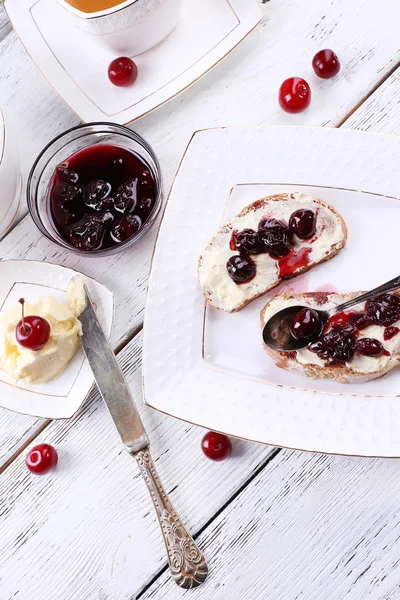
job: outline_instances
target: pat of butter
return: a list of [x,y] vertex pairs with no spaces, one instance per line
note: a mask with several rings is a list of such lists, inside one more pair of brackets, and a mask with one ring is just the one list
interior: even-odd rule
[[77,276],[72,279],[69,284],[67,292],[68,302],[69,307],[76,317],[82,314],[86,307],[86,299],[83,280],[81,277]]
[[68,306],[49,296],[41,298],[38,302],[33,304],[25,303],[25,315],[38,315],[50,323],[50,338],[47,344],[41,350],[33,351],[23,347],[17,342],[15,333],[16,327],[21,318],[21,307],[19,303],[0,315],[0,369],[8,374],[11,378],[17,382],[21,380],[30,384],[42,384],[60,376],[76,353],[80,345],[79,337],[82,333],[81,325],[78,317],[85,308],[86,302],[82,278],[73,278],[68,289]]

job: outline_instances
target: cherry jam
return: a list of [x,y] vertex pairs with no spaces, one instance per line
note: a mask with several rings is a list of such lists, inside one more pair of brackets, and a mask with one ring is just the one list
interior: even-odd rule
[[[226,266],[228,273],[232,280],[239,284],[250,280],[256,274],[256,266],[249,256],[267,253],[273,258],[277,260],[279,277],[286,278],[292,277],[295,271],[308,265],[311,247],[303,247],[296,252],[293,245],[293,235],[305,239],[314,235],[316,228],[316,222],[318,211],[314,212],[306,209],[299,209],[290,216],[289,225],[284,221],[268,216],[262,217],[258,224],[257,231],[247,228],[241,231],[233,230],[229,242],[230,251],[238,251],[239,255],[232,256],[228,261]],[[316,241],[317,236],[310,241]]]
[[308,247],[304,247],[295,252],[293,250],[287,255],[283,257],[278,260],[278,269],[279,277],[284,279],[291,277],[296,270],[303,268],[307,266],[309,262],[309,255],[312,249]]
[[153,210],[157,192],[155,180],[148,165],[136,155],[126,149],[113,145],[99,144],[90,146],[72,155],[56,168],[49,186],[48,203],[51,218],[58,233],[67,243],[79,250],[86,251],[94,251],[113,247],[133,237],[142,229]]
[[400,329],[397,327],[393,326],[389,326],[385,328],[383,337],[385,341],[387,341],[391,339],[395,336],[400,332]]
[[358,314],[354,311],[350,311],[348,312],[341,312],[337,313],[330,317],[325,326],[323,333],[325,333],[338,325],[345,324],[351,322],[357,327],[352,320],[353,315]]

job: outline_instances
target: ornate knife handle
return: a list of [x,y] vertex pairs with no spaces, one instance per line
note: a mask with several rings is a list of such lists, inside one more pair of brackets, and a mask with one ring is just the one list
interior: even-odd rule
[[187,589],[198,587],[205,581],[208,573],[208,567],[204,557],[201,553],[194,541],[183,525],[169,500],[160,480],[148,449],[133,454],[137,461],[150,493],[158,516],[164,539],[168,557],[169,567],[173,578],[180,587]]

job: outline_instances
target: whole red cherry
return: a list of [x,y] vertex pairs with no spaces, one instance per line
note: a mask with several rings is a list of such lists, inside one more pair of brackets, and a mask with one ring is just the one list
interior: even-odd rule
[[333,50],[329,49],[325,49],[318,52],[314,57],[312,63],[313,68],[317,76],[326,79],[333,77],[340,71],[340,64],[339,60],[337,56]]
[[217,461],[223,460],[228,457],[229,457],[232,451],[232,445],[230,439],[226,436],[222,434],[215,432],[210,431],[204,436],[202,440],[201,445],[202,450],[206,457],[212,460]]
[[108,76],[111,82],[115,85],[119,87],[124,87],[132,85],[136,81],[138,73],[137,66],[133,60],[127,57],[120,57],[113,60],[110,64],[108,68]]
[[41,350],[47,343],[50,337],[50,325],[47,320],[39,316],[32,315],[25,317],[24,314],[24,307],[25,301],[22,297],[19,301],[22,306],[22,318],[16,326],[16,338],[18,343],[25,348],[35,351]]
[[294,233],[301,239],[307,239],[311,237],[315,234],[316,228],[316,213],[308,209],[298,209],[291,214],[289,221],[289,226]]
[[297,77],[293,77],[285,80],[282,84],[279,91],[279,102],[282,109],[287,112],[292,113],[297,113],[306,109],[309,105],[311,101],[311,91],[308,83],[304,79]]
[[32,473],[41,475],[46,473],[55,467],[58,461],[58,455],[56,450],[53,446],[44,443],[31,448],[26,456],[25,461],[27,467]]
[[303,308],[294,316],[290,326],[290,333],[297,339],[309,339],[321,332],[322,324],[318,312],[310,308]]

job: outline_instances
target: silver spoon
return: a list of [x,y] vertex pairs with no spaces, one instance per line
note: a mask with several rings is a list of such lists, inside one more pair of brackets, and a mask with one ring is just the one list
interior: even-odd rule
[[263,333],[263,337],[264,343],[272,349],[287,352],[300,349],[306,347],[316,339],[318,338],[329,318],[333,315],[383,293],[388,292],[400,287],[400,275],[384,284],[373,289],[344,303],[337,306],[329,311],[313,309],[318,313],[321,322],[321,326],[318,332],[316,332],[312,338],[302,339],[298,339],[293,336],[290,331],[290,325],[294,316],[303,309],[309,307],[298,305],[289,307],[281,310],[271,317],[264,326]]

